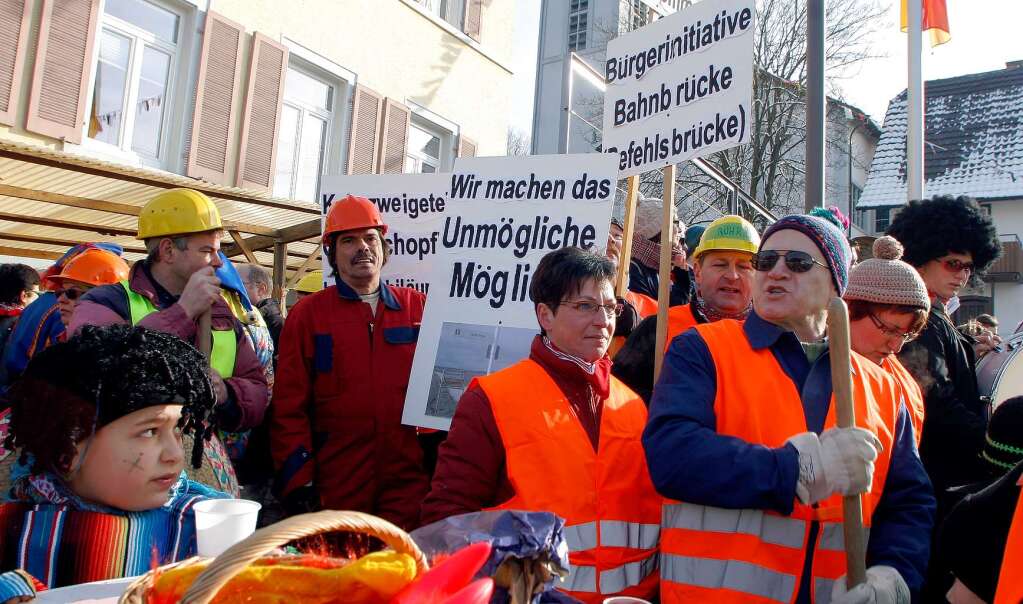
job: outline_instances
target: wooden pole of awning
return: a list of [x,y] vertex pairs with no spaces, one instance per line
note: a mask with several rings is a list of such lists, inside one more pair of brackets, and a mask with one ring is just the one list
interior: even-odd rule
[[273,297],[279,304],[282,314],[286,314],[285,301],[286,291],[285,286],[286,282],[287,258],[287,243],[277,242],[274,246],[273,281]]
[[293,288],[321,257],[321,249],[317,249],[307,257],[299,267],[295,271],[290,280],[287,281],[287,288]]
[[662,367],[668,327],[668,310],[670,302],[672,257],[674,221],[674,209],[676,165],[671,164],[663,168],[663,213],[660,246],[658,305],[656,336],[656,346],[654,350],[655,361],[654,382],[658,380]]
[[228,230],[232,238],[241,250],[249,263],[254,264],[259,264],[258,260],[249,248],[246,243],[240,232],[235,230]]

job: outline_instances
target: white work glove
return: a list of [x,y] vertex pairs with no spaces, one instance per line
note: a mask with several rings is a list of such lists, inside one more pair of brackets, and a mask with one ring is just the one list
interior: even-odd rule
[[878,565],[868,568],[866,572],[867,580],[848,591],[846,584],[846,579],[844,575],[834,583],[831,596],[831,604],[910,604],[911,598],[908,586],[897,570],[889,566]]
[[799,454],[799,476],[796,487],[796,494],[800,501],[808,505],[819,502],[834,493],[845,495],[855,495],[868,491],[871,484],[874,470],[874,462],[883,446],[874,434],[862,428],[832,428],[822,433],[820,437],[811,432],[799,434],[790,438],[787,442],[795,447]]

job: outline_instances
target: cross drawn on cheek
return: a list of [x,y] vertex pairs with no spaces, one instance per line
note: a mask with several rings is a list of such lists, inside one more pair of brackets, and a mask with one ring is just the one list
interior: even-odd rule
[[[143,453],[140,452],[136,458],[134,462],[131,462],[131,466],[129,469],[129,473],[137,469],[142,471],[142,467],[139,463],[143,457]],[[126,458],[123,463],[129,463]]]

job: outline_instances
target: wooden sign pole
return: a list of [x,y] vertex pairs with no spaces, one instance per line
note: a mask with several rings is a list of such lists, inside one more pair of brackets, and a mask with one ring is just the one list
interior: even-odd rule
[[638,196],[639,176],[635,175],[627,177],[627,195],[625,203],[625,212],[621,248],[619,259],[615,295],[619,298],[624,298],[628,289],[628,271],[631,261],[635,214]]
[[658,380],[662,366],[668,326],[668,312],[670,296],[672,259],[674,214],[674,208],[676,165],[671,164],[663,168],[663,211],[659,271],[658,309],[656,336],[654,382]]

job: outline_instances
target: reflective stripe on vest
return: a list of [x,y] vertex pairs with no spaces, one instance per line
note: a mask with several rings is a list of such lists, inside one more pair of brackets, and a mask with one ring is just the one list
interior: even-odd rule
[[[765,510],[733,509],[666,501],[662,513],[662,534],[661,591],[664,604],[691,601],[741,602],[753,595],[785,603],[796,600],[809,547],[812,597],[819,603],[830,599],[830,585],[845,572],[845,561],[841,498],[834,495],[813,508],[796,502],[792,514],[785,516]],[[808,430],[799,393],[769,349],[752,350],[740,322],[726,320],[696,326],[714,361],[716,386],[714,406],[717,433],[772,448],[781,447],[790,436]],[[856,424],[873,432],[884,446],[877,460],[871,490],[863,498],[865,527],[869,527],[873,511],[880,499],[891,458],[899,387],[882,369],[854,354],[852,360]],[[807,543],[813,523],[821,524],[815,543]],[[824,427],[836,426],[833,400]],[[752,374],[757,380],[743,379]]]
[[[235,364],[237,349],[236,333],[232,330],[212,330],[212,343],[210,365],[224,378],[232,377]],[[159,310],[148,298],[131,290],[128,281],[118,282],[124,290],[128,300],[131,324],[136,325],[145,317]]]
[[494,509],[549,511],[567,519],[563,533],[570,550],[570,574],[558,588],[585,602],[598,603],[610,595],[626,595],[649,599],[656,596],[660,507],[661,498],[655,492],[647,469],[640,436],[646,422],[646,409],[640,397],[612,377],[610,395],[603,404],[598,451],[594,451],[591,441],[555,382],[538,364],[528,359],[493,374],[475,380],[489,400],[505,451],[507,473],[515,495]]
[[698,323],[693,313],[690,305],[686,304],[669,308],[668,315],[668,321],[667,336],[665,344],[664,352],[666,352],[674,338],[692,327],[696,326]]

